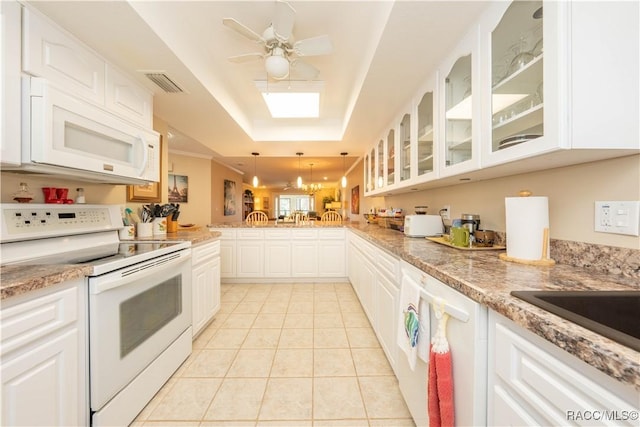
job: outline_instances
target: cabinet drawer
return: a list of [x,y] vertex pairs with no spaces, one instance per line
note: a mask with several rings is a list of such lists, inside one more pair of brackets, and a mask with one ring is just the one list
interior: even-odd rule
[[27,301],[11,307],[5,308],[0,312],[0,328],[2,339],[2,355],[52,333],[57,330],[77,321],[79,316],[78,307],[79,290],[77,286]]
[[296,230],[292,230],[293,233],[292,238],[295,239],[317,239],[318,237],[318,231],[314,229],[298,229]]
[[215,231],[221,233],[220,239],[223,240],[235,240],[236,238],[236,231],[235,229],[227,228],[212,228],[208,230],[211,231]]
[[237,231],[237,239],[239,240],[260,239],[260,240],[264,239],[264,230],[258,229],[240,229],[238,230]]
[[276,239],[277,240],[291,239],[291,230],[285,229],[265,229],[264,232],[265,239],[270,240]]
[[[567,423],[567,414],[573,411],[603,411],[615,412],[632,411],[636,409],[630,402],[638,400],[637,391],[627,402],[613,393],[595,378],[591,378],[574,368],[580,369],[580,364],[568,364],[541,348],[503,324],[495,324],[495,372],[505,386],[511,389],[510,395],[518,395],[547,423],[560,425]],[[627,420],[619,425],[632,425],[633,420]],[[597,372],[598,377],[606,375]]]
[[62,90],[84,98],[101,105],[105,104],[105,62],[98,56],[71,36],[48,21],[48,19],[28,8],[23,8],[23,70],[33,75],[46,78]]
[[220,254],[220,240],[215,240],[217,241],[203,243],[192,248],[192,265],[197,265]]
[[319,239],[344,239],[345,237],[345,230],[342,228],[329,228],[327,229],[323,229],[319,230]]

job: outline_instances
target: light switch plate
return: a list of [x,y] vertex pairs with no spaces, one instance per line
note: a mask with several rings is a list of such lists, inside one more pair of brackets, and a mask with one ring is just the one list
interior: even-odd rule
[[599,232],[637,236],[640,236],[640,201],[595,201],[595,231]]

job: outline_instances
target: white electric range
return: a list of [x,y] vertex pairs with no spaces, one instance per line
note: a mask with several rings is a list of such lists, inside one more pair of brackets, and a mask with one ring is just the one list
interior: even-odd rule
[[91,424],[96,426],[105,425],[128,425],[191,352],[191,259],[190,242],[162,241],[119,241],[118,230],[123,227],[119,205],[0,204],[1,223],[0,250],[3,264],[81,264],[92,267],[86,278],[88,305],[89,377]]

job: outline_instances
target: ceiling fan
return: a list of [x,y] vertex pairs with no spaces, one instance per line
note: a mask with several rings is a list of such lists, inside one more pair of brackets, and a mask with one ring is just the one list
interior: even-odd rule
[[246,38],[264,46],[264,52],[257,52],[228,57],[229,61],[239,63],[260,59],[264,59],[266,71],[269,77],[278,80],[286,79],[290,73],[295,73],[295,77],[307,80],[314,80],[319,74],[319,70],[310,64],[297,57],[324,55],[332,52],[332,44],[327,34],[297,41],[293,40],[292,32],[295,18],[295,11],[288,2],[277,0],[276,5],[276,12],[272,22],[260,35],[233,18],[223,18],[223,24]]

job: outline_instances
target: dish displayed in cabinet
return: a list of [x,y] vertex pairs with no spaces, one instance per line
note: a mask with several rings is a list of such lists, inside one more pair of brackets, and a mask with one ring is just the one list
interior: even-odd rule
[[522,135],[518,135],[506,138],[500,141],[498,145],[498,149],[502,149],[513,146],[532,139],[535,139],[541,136],[540,134],[524,134]]

